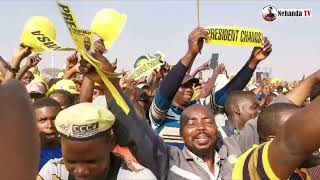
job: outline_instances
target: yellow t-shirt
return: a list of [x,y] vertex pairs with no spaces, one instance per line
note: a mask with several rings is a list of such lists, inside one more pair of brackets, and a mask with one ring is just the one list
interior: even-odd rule
[[[232,178],[234,180],[257,180],[263,180],[267,179],[274,180],[280,180],[274,172],[273,172],[268,159],[268,151],[271,141],[270,141],[257,146],[250,149],[239,158],[235,166],[234,167]],[[309,180],[311,179],[306,170],[306,169],[302,168],[300,169],[296,169],[289,178],[289,180]]]

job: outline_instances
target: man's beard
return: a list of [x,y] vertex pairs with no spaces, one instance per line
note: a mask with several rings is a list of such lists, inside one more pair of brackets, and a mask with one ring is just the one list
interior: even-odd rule
[[192,152],[199,157],[205,157],[209,155],[210,155],[210,154],[213,150],[215,148],[209,148],[207,149],[195,150],[195,152]]
[[195,149],[194,148],[193,153],[199,157],[205,157],[211,154],[211,153],[215,154],[214,151],[215,151],[215,147],[217,142],[217,140],[214,140],[213,146],[205,149]]

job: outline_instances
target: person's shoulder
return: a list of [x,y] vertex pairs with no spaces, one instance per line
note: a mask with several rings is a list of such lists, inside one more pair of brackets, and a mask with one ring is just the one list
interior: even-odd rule
[[63,166],[64,165],[63,158],[53,158],[55,159],[50,159],[44,166],[44,168],[55,168],[61,166]]
[[[240,157],[237,161],[234,167],[232,175],[233,179],[247,179],[247,177],[249,177],[255,179],[265,179],[280,180],[280,179],[274,172],[269,161],[269,147],[272,141],[267,142],[259,145],[255,145],[250,149],[247,151],[242,155]],[[306,169],[302,168],[300,169],[295,169],[292,173],[288,179],[291,179],[291,177],[296,177],[299,179],[306,179],[311,180],[310,176],[306,170]]]
[[171,157],[178,157],[182,155],[182,150],[176,146],[169,145],[167,146],[168,148],[168,152]]
[[168,146],[168,152],[170,157],[169,159],[173,162],[169,162],[169,164],[176,164],[181,162],[181,159],[185,159],[186,153],[184,152],[186,147],[183,147],[183,149],[181,149],[175,146],[169,145]]
[[234,140],[235,141],[237,141],[240,147],[242,152],[245,152],[253,146],[251,145],[258,144],[259,144],[259,135],[257,131],[257,119],[255,118],[256,119],[252,119],[247,122],[242,130],[240,130],[238,135],[231,136],[230,138]]
[[69,173],[66,168],[64,163],[63,158],[56,158],[50,160],[43,166],[38,174],[38,179],[40,178],[45,180],[50,179],[56,179],[54,178],[61,179],[68,179]]
[[245,179],[245,177],[254,177],[254,179],[258,179],[267,177],[267,179],[279,180],[279,179],[273,171],[269,162],[269,146],[271,142],[271,141],[267,142],[259,145],[257,145],[248,150],[242,155],[240,157],[235,165],[233,172],[233,180],[236,176],[239,179]]
[[[239,133],[240,135],[251,136],[257,135],[257,118],[253,118],[255,119],[251,119],[248,121],[247,122],[244,126],[242,130],[239,131]],[[258,143],[257,141],[256,143]]]

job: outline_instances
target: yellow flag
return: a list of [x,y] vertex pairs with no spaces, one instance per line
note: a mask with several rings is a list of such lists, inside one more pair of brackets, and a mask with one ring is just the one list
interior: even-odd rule
[[[97,72],[111,93],[117,103],[126,114],[130,113],[130,109],[121,95],[110,81],[106,75],[102,70],[102,66],[101,62],[95,59],[86,52],[84,46],[84,38],[87,36],[91,37],[90,39],[91,43],[93,39],[93,34],[91,31],[85,30],[81,30],[76,20],[76,18],[71,9],[68,5],[63,4],[60,2],[58,2],[58,7],[61,14],[68,28],[74,43],[77,47],[77,49],[80,53],[84,59],[94,66]],[[109,75],[114,75],[113,73],[109,73]]]

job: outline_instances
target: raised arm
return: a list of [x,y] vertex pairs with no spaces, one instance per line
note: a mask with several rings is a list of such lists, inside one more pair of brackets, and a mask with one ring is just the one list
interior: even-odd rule
[[222,73],[224,69],[224,65],[222,64],[220,64],[220,65],[216,67],[213,71],[212,75],[208,80],[207,82],[202,85],[202,90],[201,88],[200,95],[198,96],[199,100],[201,98],[205,98],[209,96],[212,92],[217,78],[219,74],[221,74]]
[[93,98],[94,86],[94,82],[90,79],[88,77],[84,77],[80,90],[80,100],[81,104],[83,102],[92,102]]
[[150,78],[151,78],[150,81],[151,87],[149,89],[147,93],[148,95],[153,97],[155,96],[158,89],[161,81],[165,76],[165,75],[168,71],[168,70],[165,66],[164,64],[163,66],[161,66],[160,70],[156,71],[152,74]]
[[6,73],[5,79],[4,82],[5,82],[11,79],[14,79],[20,68],[21,61],[26,57],[30,55],[31,53],[31,49],[32,48],[21,45],[20,45],[13,57],[11,62],[11,66]]
[[148,118],[146,118],[146,113],[143,107],[139,104],[137,100],[138,96],[137,87],[136,88],[137,84],[136,81],[127,79],[125,79],[125,82],[126,86],[124,90],[125,93],[129,98],[132,104],[133,105],[137,115],[139,118],[140,119],[144,121]]
[[70,70],[65,70],[65,72],[63,78],[64,79],[71,79],[78,73],[80,73],[79,68],[80,64],[76,64],[76,65],[69,69]]
[[16,76],[17,81],[18,80],[21,80],[25,74],[30,68],[34,67],[39,63],[41,59],[39,55],[35,55],[28,57],[26,65],[22,67]]
[[172,100],[180,86],[185,76],[188,69],[193,63],[197,55],[201,50],[203,46],[203,41],[207,38],[208,34],[206,30],[202,28],[196,28],[189,36],[188,45],[189,43],[189,48],[187,52],[183,58],[170,70],[168,74],[163,80],[159,90],[160,95],[169,101],[173,101]]
[[299,106],[302,106],[307,98],[309,97],[311,92],[313,88],[316,84],[320,83],[320,70],[318,70],[306,78],[295,88],[287,94],[286,95],[287,98],[295,104]]
[[160,87],[151,106],[150,113],[150,119],[157,124],[161,120],[165,119],[165,115],[168,110],[170,105],[184,78],[188,69],[190,68],[194,61],[197,55],[201,50],[203,46],[204,39],[206,39],[209,33],[204,29],[199,27],[194,30],[189,36],[188,42],[189,46],[187,53],[184,56],[169,72],[165,78],[161,81]]
[[233,79],[221,89],[215,93],[215,104],[219,106],[224,106],[224,104],[230,93],[235,90],[243,90],[246,86],[247,84],[250,80],[257,66],[260,62],[264,60],[268,57],[272,50],[272,45],[267,38],[265,38],[263,47],[259,48],[260,47],[255,47],[253,50],[249,59],[246,63]]
[[272,169],[277,176],[281,179],[287,179],[289,175],[293,173],[294,169],[299,167],[312,153],[320,147],[320,143],[319,139],[320,135],[320,118],[320,110],[319,112],[320,104],[320,99],[318,98],[295,114],[291,116],[289,120],[283,125],[280,131],[275,138],[271,143],[269,149],[269,161]]
[[78,57],[77,52],[75,52],[67,58],[66,65],[66,70],[65,68],[63,79],[72,79],[75,75],[77,72],[77,68],[74,66],[79,66],[78,63]]

